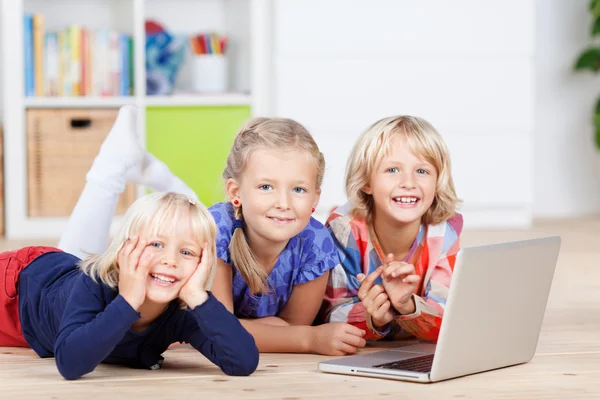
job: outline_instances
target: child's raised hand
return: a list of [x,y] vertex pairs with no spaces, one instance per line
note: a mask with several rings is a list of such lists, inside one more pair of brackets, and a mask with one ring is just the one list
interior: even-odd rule
[[334,356],[339,356],[356,353],[357,349],[365,346],[366,342],[364,338],[365,331],[349,324],[345,323],[333,322],[311,327],[310,343],[309,347],[311,351],[318,354]]
[[414,312],[416,307],[412,296],[416,289],[420,281],[421,277],[415,273],[414,265],[399,261],[395,261],[392,254],[388,254],[385,260],[382,275],[383,286],[391,302],[392,307],[402,314],[410,314]]
[[208,294],[206,290],[207,283],[209,282],[211,275],[214,257],[212,248],[208,243],[204,243],[202,250],[201,259],[196,269],[185,284],[181,289],[178,297],[185,302],[190,309],[192,309],[205,302],[208,298]]
[[391,308],[391,304],[388,296],[383,286],[374,283],[383,271],[383,267],[379,267],[367,276],[358,273],[357,278],[361,284],[357,295],[364,307],[371,317],[374,327],[378,330],[382,330],[386,325],[392,321],[394,317]]
[[145,300],[147,282],[150,266],[150,257],[148,252],[144,252],[147,244],[146,240],[140,240],[138,235],[127,240],[117,255],[117,260],[119,267],[119,281],[118,286],[119,294],[137,311]]

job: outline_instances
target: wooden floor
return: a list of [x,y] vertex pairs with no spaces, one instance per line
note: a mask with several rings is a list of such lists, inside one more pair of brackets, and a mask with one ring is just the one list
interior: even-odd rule
[[[29,349],[0,348],[0,399],[69,399],[73,398],[100,399],[116,398],[205,399],[221,398],[244,399],[364,398],[425,399],[600,399],[600,219],[563,222],[539,222],[530,230],[465,232],[463,236],[463,246],[467,246],[559,234],[563,240],[558,266],[536,355],[530,363],[433,384],[422,384],[318,373],[315,363],[328,357],[309,355],[262,354],[259,369],[251,377],[235,378],[225,376],[190,348],[182,347],[166,352],[163,369],[157,371],[135,370],[101,365],[92,373],[77,381],[66,381],[58,374],[53,359],[40,359]],[[0,250],[25,244],[0,242]]]

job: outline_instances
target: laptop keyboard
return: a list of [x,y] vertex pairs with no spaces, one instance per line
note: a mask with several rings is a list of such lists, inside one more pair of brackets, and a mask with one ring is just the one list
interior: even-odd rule
[[419,372],[430,372],[431,370],[434,355],[432,354],[430,355],[420,356],[418,357],[396,361],[378,365],[374,365],[373,368],[392,369],[412,371]]

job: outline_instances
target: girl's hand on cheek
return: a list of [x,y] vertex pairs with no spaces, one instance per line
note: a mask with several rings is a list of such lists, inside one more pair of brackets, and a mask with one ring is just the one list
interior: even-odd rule
[[189,308],[192,309],[204,303],[208,298],[208,294],[205,288],[210,279],[212,270],[214,257],[212,247],[207,243],[205,243],[202,250],[201,259],[195,270],[181,289],[179,294],[179,298],[186,303]]
[[117,261],[119,268],[119,280],[118,287],[119,293],[137,312],[145,300],[147,282],[150,266],[150,253],[145,251],[147,242],[136,236],[127,240],[117,256]]

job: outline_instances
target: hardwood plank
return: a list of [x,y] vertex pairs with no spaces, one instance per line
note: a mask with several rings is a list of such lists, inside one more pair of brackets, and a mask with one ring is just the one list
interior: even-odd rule
[[545,399],[567,396],[571,398],[596,398],[600,393],[597,383],[600,378],[600,354],[570,354],[537,357],[532,363],[431,384],[423,384],[319,373],[312,365],[302,369],[272,371],[262,368],[250,377],[228,377],[190,372],[187,368],[178,368],[173,365],[159,371],[146,371],[142,374],[123,373],[125,369],[109,368],[113,372],[110,377],[97,374],[71,383],[57,378],[45,382],[38,381],[27,383],[1,381],[0,395],[5,394],[15,398],[43,398],[50,393],[56,398],[85,396],[90,400],[98,398],[145,398],[160,393],[161,397],[178,398],[190,395],[200,395],[204,398],[220,398],[277,399],[340,397],[347,398],[401,396],[408,399],[448,398]]
[[[333,357],[304,354],[262,354],[258,370],[251,377],[227,377],[191,347],[185,345],[166,351],[163,369],[156,371],[138,370],[102,364],[92,373],[77,381],[66,381],[59,375],[53,359],[40,359],[31,349],[15,348],[0,348],[0,398],[22,399],[120,398],[134,399],[151,397],[174,398],[194,397],[228,399],[306,399],[333,398],[355,399],[374,398],[433,399],[549,399],[566,397],[570,399],[600,399],[600,313],[597,308],[600,303],[600,220],[538,221],[532,229],[496,231],[468,231],[463,234],[463,246],[468,246],[560,234],[563,243],[535,357],[530,363],[432,384],[423,384],[320,373],[316,363]],[[0,249],[5,250],[32,244],[26,241],[12,242],[0,240]],[[401,343],[374,343],[361,351],[371,352]]]

